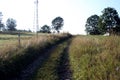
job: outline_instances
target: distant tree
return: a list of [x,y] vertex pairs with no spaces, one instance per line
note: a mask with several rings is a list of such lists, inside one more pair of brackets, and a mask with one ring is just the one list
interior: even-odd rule
[[6,26],[9,32],[10,31],[16,31],[16,28],[15,27],[17,26],[16,22],[17,21],[12,18],[8,18],[6,22]]
[[29,28],[28,32],[32,32]]
[[46,25],[44,25],[43,27],[42,25],[40,32],[45,33],[51,33],[51,29],[50,26]]
[[2,15],[3,17],[2,12],[0,12],[0,31],[5,27],[3,23],[2,22]]
[[55,29],[59,34],[59,30],[63,27],[64,23],[64,22],[63,18],[60,17],[56,17],[52,22],[53,29]]
[[85,27],[86,27],[85,31],[89,34],[96,35],[101,34],[99,27],[98,28],[99,16],[97,15],[93,15],[91,16],[87,19]]
[[4,30],[5,26],[1,21],[0,23],[0,30],[1,32],[3,28]]
[[101,20],[101,24],[104,25],[104,27],[104,28],[103,27],[103,26],[101,26],[102,28],[103,29],[105,29],[106,32],[109,32],[110,35],[114,33],[116,33],[116,31],[115,31],[117,27],[119,22],[119,18],[118,13],[114,8],[108,7],[106,8],[102,11]]

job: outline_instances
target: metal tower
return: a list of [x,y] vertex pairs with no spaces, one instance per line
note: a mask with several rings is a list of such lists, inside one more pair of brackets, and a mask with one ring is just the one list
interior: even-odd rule
[[2,20],[2,16],[3,16],[1,11],[0,14],[0,23]]
[[38,0],[37,0],[35,1],[34,2],[35,6],[34,11],[34,27],[36,34],[39,29],[38,16]]

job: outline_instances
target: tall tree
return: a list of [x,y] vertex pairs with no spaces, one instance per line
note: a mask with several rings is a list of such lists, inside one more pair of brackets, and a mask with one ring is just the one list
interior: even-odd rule
[[113,30],[117,33],[115,34],[120,34],[120,19],[117,15],[117,17],[115,17],[116,23],[115,29]]
[[17,26],[16,22],[17,21],[12,18],[8,18],[6,22],[6,26],[9,31],[15,31],[17,29],[15,27]]
[[59,31],[62,27],[64,25],[64,21],[63,18],[59,17],[56,17],[52,22],[53,29],[55,29],[59,34]]
[[117,25],[117,19],[119,18],[118,13],[114,8],[108,7],[106,8],[102,11],[101,20],[102,18],[101,23],[105,25],[106,32],[109,32],[110,35],[115,32],[116,31],[114,31]]
[[45,25],[42,27],[41,28],[40,32],[45,33],[51,33],[50,29],[51,31],[50,26],[46,25]]
[[92,34],[95,35],[100,34],[100,30],[98,26],[99,18],[99,16],[97,15],[93,15],[91,16],[87,19],[85,27],[86,27],[86,30],[85,30],[88,34]]

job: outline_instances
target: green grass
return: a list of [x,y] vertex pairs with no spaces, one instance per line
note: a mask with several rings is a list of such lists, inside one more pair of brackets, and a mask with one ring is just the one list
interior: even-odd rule
[[114,36],[110,37],[94,36],[76,36],[78,37],[74,38],[70,46],[69,53],[70,51],[70,60],[71,68],[73,72],[73,80],[120,80],[120,51],[119,53],[120,45],[120,37]]
[[[120,37],[118,36],[106,36],[108,37],[102,36],[75,36],[77,37],[73,37],[70,45],[68,50],[70,64],[70,68],[72,72],[72,79],[75,80],[120,80]],[[11,38],[4,39],[5,37],[6,36],[1,36],[2,40],[0,40],[0,44],[3,45],[5,45],[1,43],[11,43],[9,47],[2,47],[4,53],[0,54],[0,74],[1,76],[3,72],[6,75],[8,71],[8,75],[9,74],[13,71],[15,73],[23,68],[23,66],[25,66],[35,59],[46,49],[52,46],[65,40],[70,35],[62,34],[55,35],[43,34],[39,34],[39,36],[38,38],[34,37],[30,38],[22,37],[24,38],[22,43],[21,44],[21,48],[17,47],[18,46],[11,46],[11,44],[15,43],[15,45],[17,45],[17,39],[15,35],[9,35],[7,36]],[[60,58],[60,56],[63,50],[67,45],[66,44],[67,42],[64,43],[59,45],[54,49],[54,50],[49,53],[51,53],[48,59],[46,59],[42,66],[39,68],[35,74],[32,79],[35,80],[57,80],[59,79],[58,74],[56,71],[56,66],[57,68]]]
[[[4,49],[4,46],[13,45],[17,44],[18,42],[18,35],[17,34],[13,35],[7,34],[0,34],[0,49],[2,49],[2,45]],[[33,38],[33,35],[29,33],[29,35],[27,34],[21,34],[20,38],[21,36],[21,41],[24,42],[22,41],[27,40],[31,38],[32,36]]]
[[[7,55],[6,54],[6,53],[14,49],[17,49],[19,44],[18,37],[18,35],[16,34],[13,35],[9,34],[0,34],[0,58]],[[33,36],[34,35],[30,33],[26,34],[28,33],[24,34],[21,34],[20,38],[21,37],[20,41],[21,39],[20,43],[21,41],[21,45],[24,46],[26,45],[28,40],[30,40]]]
[[[19,74],[19,73],[22,69],[26,68],[27,65],[31,63],[42,54],[43,54],[43,50],[44,51],[48,48],[52,47],[52,46],[61,42],[70,37],[69,36],[68,34],[50,35],[42,35],[44,34],[40,35],[37,37],[33,36],[32,38],[24,40],[21,44],[21,47],[19,47],[18,48],[17,43],[13,46],[12,44],[8,46],[2,47],[2,50],[0,52],[0,78],[9,78]],[[15,42],[13,39],[13,43],[15,43]],[[12,42],[8,42],[11,43],[12,43]]]
[[67,42],[65,42],[59,45],[53,50],[49,53],[51,54],[50,57],[45,61],[47,62],[43,62],[45,63],[40,67],[42,68],[38,69],[37,73],[34,75],[32,80],[59,80],[58,73],[57,74],[57,69],[60,58],[60,56],[65,48],[66,48],[67,44]]

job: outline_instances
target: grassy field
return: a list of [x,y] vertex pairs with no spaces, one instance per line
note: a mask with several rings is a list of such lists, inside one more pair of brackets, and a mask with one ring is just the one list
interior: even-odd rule
[[[19,45],[18,34],[0,34],[0,58],[3,58],[10,55],[9,52],[13,51],[18,49]],[[26,33],[28,34],[24,33],[23,35],[23,32],[20,36],[20,45],[23,46],[27,45],[28,41],[33,37],[34,37],[35,34],[31,33]]]
[[[10,46],[14,46],[14,45],[18,44],[18,34],[13,34],[15,35],[11,34],[13,35],[7,34],[0,34],[0,49],[2,49],[2,47]],[[20,39],[21,37],[21,42],[24,42],[22,41],[27,40],[34,36],[34,34],[30,33],[26,34],[21,34]]]
[[107,37],[101,36],[78,36],[74,38],[70,46],[69,52],[70,58],[71,70],[72,68],[73,74],[73,80],[120,80],[120,50],[119,52],[120,46],[120,37],[116,36]]
[[49,52],[52,53],[48,59],[37,72],[35,75],[34,77],[33,75],[33,80],[58,80],[59,78],[58,77],[57,70],[58,64],[60,60],[60,57],[64,49],[65,47],[66,49],[67,43],[67,42],[61,44],[57,46],[56,47],[53,51]]
[[[118,36],[75,36],[70,39],[71,40],[63,41],[66,39],[70,38],[70,35],[66,34],[58,34],[54,35],[44,34],[39,34],[38,38],[32,35],[27,35],[21,36],[22,40],[21,45],[21,47],[18,47],[18,40],[17,35],[7,35],[4,34],[0,35],[0,45],[4,45],[9,43],[9,46],[7,47],[2,46],[0,50],[0,75],[7,76],[9,77],[12,72],[12,75],[19,74],[18,72],[22,70],[24,68],[39,56],[43,56],[40,54],[44,54],[45,51],[46,53],[46,49],[49,50],[49,48],[54,46],[56,43],[56,47],[53,50],[49,52],[49,57],[45,59],[43,63],[40,68],[37,69],[34,74],[30,80],[60,80],[64,79],[81,80],[120,80],[120,37]],[[10,46],[14,44],[14,46]]]
[[[4,39],[0,41],[4,41],[2,42],[8,45],[7,46],[4,47],[4,46],[1,47],[0,56],[0,78],[6,77],[6,75],[9,79],[11,76],[18,75],[20,71],[33,61],[35,59],[40,56],[43,52],[44,51],[48,48],[51,47],[56,44],[69,37],[69,35],[67,34],[59,34],[55,35],[54,33],[54,35],[50,34],[51,35],[47,34],[39,34],[38,37],[34,36],[31,37],[31,35],[29,36],[22,37],[21,35],[23,41],[21,43],[21,47],[18,47],[18,43],[16,43],[17,41],[17,36],[15,35],[6,35],[6,37],[5,37],[2,34],[1,39],[2,37],[2,36],[5,38],[9,38],[7,39],[6,40],[10,39],[9,40],[8,44],[9,43],[10,43],[9,46]],[[11,40],[12,40],[11,43],[10,40]],[[14,47],[13,45],[14,42]],[[5,44],[0,44],[3,45]]]
[[[69,47],[68,52],[68,56],[70,57],[66,57],[69,59],[67,63],[67,65],[69,62],[69,66],[70,68],[71,74],[69,74],[69,72],[67,72],[70,76],[71,75],[72,79],[73,80],[120,80],[120,51],[119,53],[120,45],[120,37],[118,36],[82,36],[77,36],[73,37],[71,42],[70,45],[65,45]],[[66,74],[66,72],[64,69],[69,68],[67,67],[62,67],[63,71],[59,73],[56,73],[56,66],[61,62],[60,60],[60,55],[63,50],[64,46],[61,48],[62,47],[55,48],[50,57],[37,72],[36,75],[33,80],[62,80],[59,76],[61,74]],[[71,78],[64,78],[63,80],[68,79],[70,79],[71,80]],[[66,63],[62,62],[65,66]],[[64,61],[63,59],[62,61]]]

